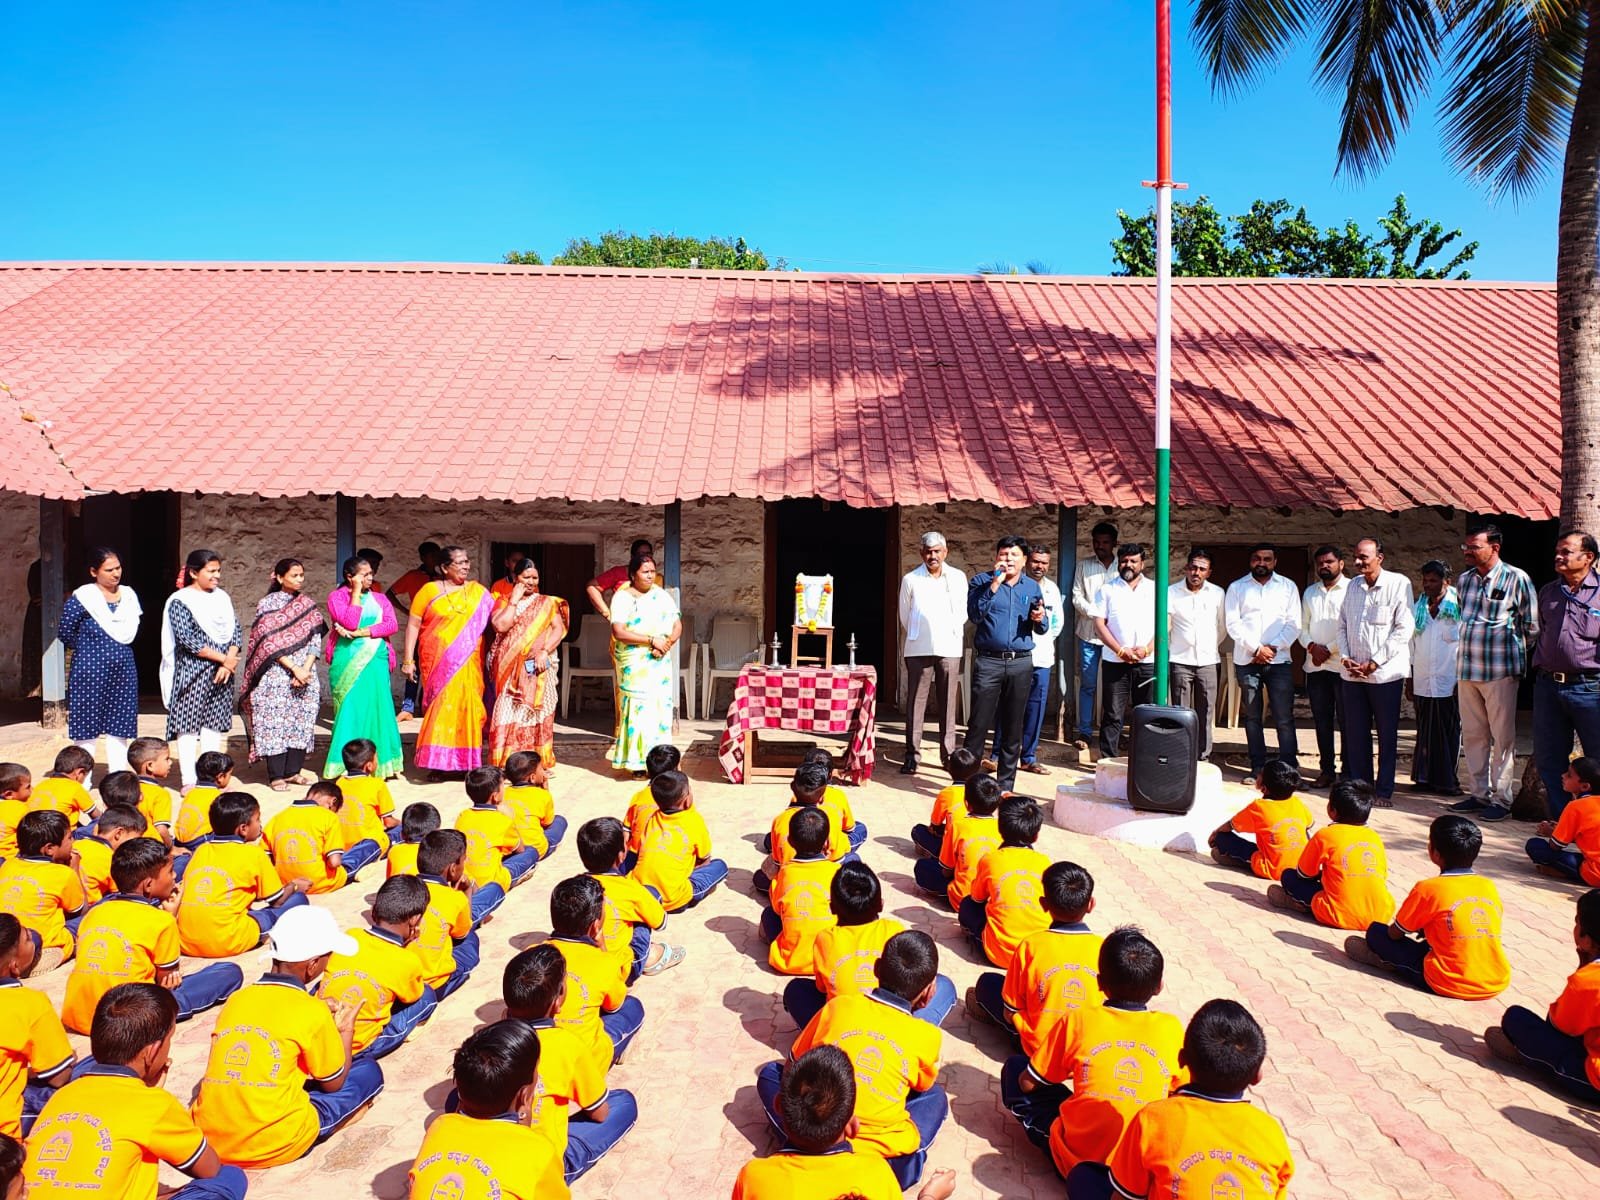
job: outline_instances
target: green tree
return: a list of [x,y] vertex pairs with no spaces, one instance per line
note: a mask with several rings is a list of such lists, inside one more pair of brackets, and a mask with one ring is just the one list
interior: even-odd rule
[[[1566,528],[1600,528],[1600,350],[1600,103],[1600,43],[1587,39],[1590,26],[1600,28],[1600,0],[1220,0],[1196,0],[1191,33],[1217,92],[1237,93],[1271,71],[1295,43],[1314,42],[1316,87],[1342,99],[1336,150],[1336,169],[1360,179],[1384,166],[1438,68],[1449,75],[1440,104],[1446,156],[1458,170],[1496,195],[1525,196],[1562,157],[1556,279],[1556,313],[1563,438],[1561,518]],[[1390,234],[1414,263],[1430,239],[1419,229],[1409,240]]]
[[[1468,243],[1442,264],[1430,265],[1462,235],[1460,230],[1445,231],[1439,222],[1412,218],[1402,193],[1388,214],[1377,222],[1382,235],[1366,235],[1355,221],[1320,229],[1309,220],[1303,207],[1293,210],[1287,200],[1255,200],[1247,213],[1224,218],[1206,196],[1173,205],[1173,270],[1179,276],[1217,276],[1345,278],[1468,279],[1464,266],[1473,258],[1479,243]],[[1110,244],[1118,274],[1152,276],[1156,269],[1154,210],[1136,218],[1119,209],[1117,216],[1123,233]]]
[[[749,246],[742,237],[731,239],[715,238],[703,239],[653,232],[645,236],[619,230],[603,233],[597,240],[585,238],[569,240],[564,251],[550,259],[550,265],[727,270],[784,270],[788,264],[781,258],[773,264],[760,249]],[[543,260],[535,251],[514,251],[505,255],[505,262],[540,266]]]

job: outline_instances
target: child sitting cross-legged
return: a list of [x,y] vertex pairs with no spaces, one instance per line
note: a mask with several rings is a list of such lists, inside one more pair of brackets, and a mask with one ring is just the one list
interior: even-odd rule
[[428,802],[412,802],[403,811],[399,828],[399,839],[393,843],[387,858],[386,873],[389,878],[399,874],[417,874],[420,844],[426,835],[442,827],[442,819],[437,808]]
[[1146,1104],[1167,1097],[1174,1082],[1184,1081],[1178,1060],[1184,1034],[1183,1024],[1171,1014],[1148,1010],[1148,1002],[1161,991],[1164,962],[1159,949],[1135,927],[1122,927],[1106,936],[1099,957],[1099,983],[1106,1002],[1062,1015],[1033,1054],[1008,1058],[1001,1071],[1001,1101],[1021,1122],[1031,1142],[1050,1153],[1057,1172],[1064,1177],[1080,1162],[1106,1162],[1132,1117]]
[[111,867],[114,850],[128,839],[142,836],[147,826],[146,817],[135,807],[124,804],[110,804],[102,811],[90,830],[76,835],[73,844],[79,858],[79,870],[86,897],[85,913],[116,889]]
[[527,879],[540,859],[539,850],[524,844],[516,829],[514,820],[501,804],[504,782],[503,774],[497,767],[476,767],[466,773],[464,786],[472,805],[458,816],[454,827],[468,838],[468,856],[466,874],[475,887],[496,886],[506,891]]
[[774,818],[769,832],[759,845],[768,856],[751,880],[756,891],[767,892],[778,871],[794,856],[788,836],[789,825],[796,815],[808,809],[822,812],[827,821],[827,835],[822,853],[827,859],[837,862],[854,856],[849,838],[823,806],[823,799],[829,788],[827,769],[818,763],[802,763],[796,770],[790,784],[792,802]]
[[[831,881],[829,907],[836,922],[817,933],[813,943],[813,977],[794,979],[786,987],[782,1003],[799,1028],[804,1028],[833,996],[848,993],[858,994],[871,991],[877,984],[876,965],[887,942],[907,927],[897,919],[882,917],[883,901],[881,883],[870,866],[854,859],[840,864]],[[916,1017],[940,1027],[956,1001],[955,985],[946,975],[938,974],[930,1000],[913,1012]]]
[[[624,821],[629,844],[642,829],[645,819],[659,808],[658,807],[648,782],[631,797]],[[681,760],[681,753],[675,745],[665,743],[653,747],[648,751],[645,759],[647,780],[652,781],[664,772],[678,770]],[[634,864],[632,854],[625,866],[625,871],[631,871]]]
[[506,780],[502,801],[504,807],[511,815],[517,832],[526,846],[536,849],[542,862],[562,841],[569,827],[566,818],[555,813],[553,796],[548,789],[548,771],[537,752],[517,751],[507,758],[504,769]]
[[[912,1187],[922,1175],[928,1150],[950,1111],[945,1091],[937,1082],[943,1031],[913,1014],[931,1000],[936,984],[939,952],[931,937],[917,930],[897,934],[887,942],[875,967],[879,986],[868,993],[842,993],[829,1001],[796,1038],[791,1055],[797,1061],[816,1045],[837,1045],[849,1055],[856,1074],[858,1131],[851,1141],[854,1151],[882,1155],[902,1188]],[[771,1122],[781,1135],[784,1131],[778,1108],[784,1065],[773,1061],[758,1070],[757,1090]]]
[[690,782],[681,771],[666,771],[651,780],[650,787],[658,809],[647,817],[628,847],[638,856],[631,874],[639,883],[656,890],[666,911],[672,913],[698,905],[727,875],[727,865],[722,860],[710,857],[712,848],[709,830],[695,807]]
[[271,948],[269,972],[231,996],[218,1012],[207,1064],[192,1107],[194,1118],[224,1161],[251,1170],[291,1163],[364,1111],[383,1088],[382,1068],[371,1058],[354,1056],[350,1052],[359,1005],[345,1001],[331,1007],[311,991],[334,953],[353,954],[358,948],[327,909],[305,906],[287,912],[268,934]]
[[176,914],[182,952],[194,957],[228,958],[259,946],[276,921],[292,909],[308,904],[305,893],[310,885],[303,879],[283,883],[261,842],[262,827],[259,803],[245,792],[225,792],[211,804],[212,838],[192,852]]
[[593,876],[583,875],[561,881],[552,891],[550,901],[552,935],[547,943],[556,947],[566,960],[568,982],[563,1002],[555,1017],[557,1024],[579,1036],[602,1073],[621,1059],[644,1019],[644,1007],[637,997],[627,994],[626,968],[615,956],[600,948],[598,941],[604,922],[605,891]]
[[382,850],[376,839],[364,838],[347,846],[339,813],[347,802],[336,782],[323,780],[312,783],[304,796],[280,811],[266,827],[265,837],[281,879],[286,881],[305,880],[310,894],[324,894],[345,887],[361,869],[380,858]]
[[928,857],[937,857],[941,849],[945,827],[951,819],[966,813],[965,796],[966,785],[980,772],[980,761],[977,754],[962,747],[948,757],[947,766],[952,782],[937,793],[927,824],[915,824],[911,831],[911,839],[919,853]]
[[[851,1140],[858,1134],[856,1075],[849,1055],[835,1045],[818,1045],[799,1057],[783,1071],[776,1103],[776,1118],[784,1139],[781,1149],[766,1158],[751,1160],[742,1167],[734,1183],[733,1200],[795,1200],[802,1197],[857,1197],[861,1200],[901,1200],[902,1186],[880,1155],[856,1152]],[[917,1200],[944,1200],[954,1193],[954,1172],[947,1169],[934,1172],[917,1194]]]
[[1260,877],[1278,881],[1286,868],[1296,865],[1307,842],[1313,820],[1309,811],[1296,794],[1301,782],[1298,770],[1290,764],[1275,759],[1267,763],[1256,782],[1261,795],[1210,835],[1211,857],[1220,864],[1250,871]]
[[1267,1041],[1257,1021],[1235,1000],[1214,999],[1201,1006],[1185,1030],[1179,1061],[1190,1081],[1169,1097],[1146,1104],[1134,1116],[1106,1164],[1083,1161],[1073,1168],[1066,1180],[1067,1200],[1108,1200],[1112,1197],[1228,1197],[1232,1200],[1283,1200],[1294,1172],[1294,1161],[1281,1123],[1246,1101],[1245,1090],[1260,1082]]
[[1039,901],[1049,921],[1047,928],[1024,938],[1004,975],[985,971],[966,995],[966,1012],[976,1020],[999,1025],[1019,1038],[1025,1056],[1036,1053],[1052,1027],[1070,1012],[1099,1005],[1103,998],[1097,975],[1103,939],[1083,923],[1094,907],[1094,880],[1088,871],[1073,862],[1058,862],[1044,869]]
[[1395,905],[1387,885],[1387,857],[1380,837],[1366,825],[1373,805],[1373,785],[1362,780],[1342,780],[1331,788],[1327,811],[1331,824],[1314,833],[1301,853],[1297,866],[1284,869],[1280,882],[1267,888],[1267,900],[1278,908],[1311,913],[1319,923],[1337,928],[1364,930],[1374,923],[1387,923],[1394,915]]
[[599,882],[605,893],[604,921],[599,946],[625,965],[627,972],[626,982],[629,987],[642,975],[656,975],[683,962],[687,949],[673,946],[652,934],[666,927],[667,915],[656,892],[623,872],[627,856],[624,824],[613,817],[599,817],[584,823],[576,833],[577,849],[586,872]]
[[171,992],[155,983],[125,983],[110,990],[97,1002],[90,1031],[91,1062],[60,1088],[43,1109],[28,1141],[27,1190],[32,1200],[66,1200],[70,1197],[119,1197],[123,1200],[156,1200],[159,1163],[167,1163],[194,1181],[165,1194],[169,1200],[244,1200],[248,1179],[237,1166],[227,1165],[185,1106],[162,1086],[168,1070],[178,1005]]
[[1373,923],[1365,934],[1348,937],[1344,947],[1351,958],[1369,965],[1393,968],[1414,984],[1439,995],[1468,1000],[1488,999],[1506,989],[1512,973],[1501,942],[1503,907],[1493,880],[1472,870],[1483,842],[1481,831],[1469,818],[1447,813],[1433,820],[1429,833],[1429,858],[1440,870],[1440,875],[1420,881],[1410,892],[1391,924]]
[[334,952],[327,965],[318,994],[331,1004],[354,1004],[357,1008],[351,1043],[352,1054],[376,1060],[397,1050],[416,1029],[430,1018],[439,1002],[434,990],[423,981],[423,960],[409,948],[416,941],[430,901],[428,887],[419,877],[406,875],[384,881],[373,898],[369,927],[348,931],[354,950]]
[[472,1033],[455,1053],[452,1073],[459,1105],[458,1111],[441,1115],[430,1123],[408,1176],[410,1196],[420,1200],[446,1196],[454,1200],[571,1200],[563,1175],[563,1158],[544,1134],[525,1123],[537,1099],[541,1046],[538,1033],[524,1020],[503,1020]]
[[86,906],[86,897],[68,817],[58,811],[32,811],[22,817],[17,828],[18,854],[0,864],[0,911],[14,914],[31,935],[37,952],[25,977],[39,976],[55,969],[74,954],[76,925]]
[[1043,872],[1051,861],[1034,848],[1043,824],[1038,804],[1024,796],[1002,799],[996,823],[1002,843],[982,857],[973,880],[971,894],[961,901],[957,919],[981,955],[1001,969],[1009,967],[1018,946],[1028,936],[1049,926],[1049,917],[1041,902]]
[[234,763],[228,754],[218,751],[208,751],[199,755],[196,761],[197,782],[183,793],[173,831],[175,845],[190,851],[211,838],[210,807],[215,798],[232,788]]
[[913,867],[917,885],[955,911],[969,895],[982,857],[1002,843],[996,814],[1003,794],[995,777],[981,774],[972,778],[965,791],[966,814],[952,817],[946,825],[938,859],[919,859]]
[[1589,890],[1577,899],[1573,936],[1579,965],[1544,1017],[1522,1006],[1510,1006],[1499,1025],[1488,1029],[1483,1038],[1493,1054],[1507,1061],[1535,1066],[1568,1094],[1591,1106],[1600,1106],[1600,890]]
[[180,968],[181,943],[177,922],[167,909],[176,886],[170,849],[154,838],[136,837],[120,843],[112,855],[111,870],[116,888],[82,920],[78,935],[79,951],[67,980],[62,1015],[68,1029],[88,1034],[100,998],[114,987],[126,983],[154,983],[172,992],[177,1005],[175,1020],[180,1022],[219,1004],[243,985],[243,971],[234,963],[214,963],[185,975]]
[[418,849],[418,877],[428,889],[428,906],[411,949],[423,962],[423,980],[441,1001],[463,985],[481,960],[481,948],[477,927],[505,897],[496,883],[475,890],[464,875],[467,852],[466,838],[460,831],[439,829],[425,835]]
[[100,814],[101,808],[84,785],[94,769],[94,755],[77,745],[69,745],[57,753],[51,771],[33,785],[28,802],[28,812],[53,811],[62,813],[75,828]]
[[1580,757],[1569,763],[1562,777],[1562,785],[1568,799],[1557,820],[1540,822],[1535,837],[1526,842],[1526,853],[1542,874],[1592,885],[1600,885],[1600,795],[1595,794],[1600,785],[1600,759]]
[[355,738],[346,743],[340,752],[344,773],[335,781],[346,803],[338,810],[346,842],[350,846],[369,839],[377,843],[381,855],[386,855],[390,847],[389,831],[399,824],[394,812],[394,802],[386,781],[377,774],[377,746],[371,739]]
[[830,831],[829,819],[819,808],[805,808],[797,812],[787,824],[787,838],[793,855],[779,869],[770,889],[770,906],[762,911],[760,926],[761,940],[768,945],[768,965],[774,970],[787,975],[811,975],[813,971],[813,947],[816,934],[835,922],[829,906],[831,882],[840,864],[827,858],[826,850]]
[[0,1135],[22,1137],[54,1090],[66,1083],[76,1059],[62,1023],[48,997],[36,989],[23,987],[18,980],[29,971],[36,953],[34,940],[13,915],[0,912]]

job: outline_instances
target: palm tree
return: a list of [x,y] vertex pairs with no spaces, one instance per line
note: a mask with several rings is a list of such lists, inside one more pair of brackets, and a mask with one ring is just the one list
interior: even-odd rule
[[1564,528],[1600,529],[1600,151],[1600,47],[1586,37],[1589,24],[1600,28],[1600,0],[1197,0],[1192,33],[1217,92],[1230,95],[1257,81],[1298,40],[1313,39],[1317,50],[1316,85],[1342,98],[1336,168],[1360,179],[1385,164],[1438,66],[1450,76],[1441,107],[1446,155],[1456,168],[1497,196],[1525,196],[1563,152],[1556,274],[1559,366],[1563,441],[1561,518]]

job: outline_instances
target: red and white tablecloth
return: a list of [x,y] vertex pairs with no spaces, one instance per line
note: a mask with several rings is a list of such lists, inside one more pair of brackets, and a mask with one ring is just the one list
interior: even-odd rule
[[832,668],[810,667],[788,668],[748,664],[740,671],[717,755],[727,778],[736,784],[744,781],[747,732],[773,729],[849,735],[850,740],[844,770],[854,784],[871,778],[875,754],[876,668],[869,666]]

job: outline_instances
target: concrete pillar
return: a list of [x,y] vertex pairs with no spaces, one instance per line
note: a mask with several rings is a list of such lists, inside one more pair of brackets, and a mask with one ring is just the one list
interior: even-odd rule
[[1076,549],[1078,537],[1078,508],[1058,504],[1057,582],[1063,598],[1063,628],[1057,640],[1057,677],[1060,681],[1061,697],[1058,709],[1057,740],[1065,740],[1067,714],[1078,691],[1078,659],[1075,633],[1076,615],[1071,602],[1071,589],[1076,567]]
[[65,597],[66,503],[60,500],[40,499],[39,549],[42,608],[41,612],[43,657],[42,668],[42,726],[50,730],[65,730],[67,725],[65,648],[57,636]]
[[664,507],[663,556],[663,567],[666,584],[681,588],[681,526],[682,510],[681,501],[675,500]]
[[355,555],[357,549],[356,502],[354,497],[336,493],[336,531],[335,586],[343,585],[342,565],[349,558]]

